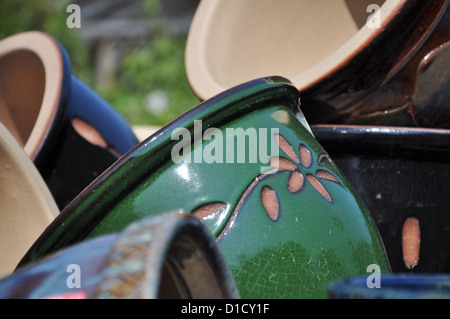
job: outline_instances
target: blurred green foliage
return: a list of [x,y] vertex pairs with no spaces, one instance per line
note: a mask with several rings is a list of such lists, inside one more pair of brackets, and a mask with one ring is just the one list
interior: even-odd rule
[[[193,93],[186,79],[184,65],[184,55],[185,37],[160,36],[154,38],[150,44],[125,56],[121,68],[121,72],[119,80],[113,87],[103,91],[99,89],[100,94],[109,101],[113,101],[119,112],[125,116],[129,123],[142,124],[163,125],[199,103],[198,99]],[[167,98],[167,106],[160,112],[153,112],[149,111],[148,98],[149,94],[156,91],[163,93]]]
[[[0,0],[0,39],[16,33],[28,30],[40,30],[54,36],[64,47],[68,53],[71,63],[72,73],[76,75],[113,106],[127,120],[130,125],[153,125],[162,126],[200,102],[193,93],[186,79],[184,64],[184,52],[186,37],[182,36],[173,36],[166,33],[158,18],[158,14],[161,0],[143,0],[143,8],[154,31],[149,40],[148,44],[143,47],[129,52],[123,59],[119,68],[119,74],[113,86],[106,89],[95,82],[93,55],[78,35],[79,29],[69,29],[66,24],[69,13],[65,12],[69,2],[58,0],[41,0],[37,1],[23,0]],[[168,104],[158,110],[152,109],[148,104],[148,96],[153,92],[161,93],[167,98],[162,102]],[[81,8],[81,19],[83,16],[83,8]]]
[[79,37],[76,29],[67,29],[66,22],[69,13],[66,14],[67,2],[58,0],[41,0],[37,1],[23,0],[0,0],[0,39],[21,32],[31,30],[39,30],[52,35],[61,43],[70,54],[72,68],[78,71],[80,77],[88,78],[88,69],[91,67],[88,49],[84,47]]

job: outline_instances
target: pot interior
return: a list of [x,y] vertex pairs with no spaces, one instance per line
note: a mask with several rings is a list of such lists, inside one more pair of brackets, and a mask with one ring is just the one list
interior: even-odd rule
[[0,57],[0,118],[2,122],[14,136],[22,147],[24,147],[36,122],[41,106],[44,94],[45,84],[45,74],[44,67],[40,59],[34,52],[26,50],[17,50]]
[[[402,0],[286,0],[282,1],[260,0],[247,0],[245,1],[203,1],[198,8],[191,27],[186,48],[186,67],[187,75],[193,89],[200,98],[205,99],[223,90],[243,82],[256,78],[271,75],[278,75],[291,79],[298,87],[322,76],[347,60],[376,34],[381,32],[382,28],[401,4]],[[368,27],[366,23],[369,18],[373,20],[376,6],[381,7],[380,28]],[[315,67],[324,63],[319,69]]]
[[175,237],[164,262],[158,294],[158,299],[219,299],[232,297],[231,292],[226,288],[229,286],[228,279],[219,271],[216,263],[220,263],[217,259],[211,260],[201,241],[195,240],[195,234],[188,235],[181,233]]
[[62,98],[63,78],[64,72],[69,72],[70,68],[64,65],[64,57],[57,41],[49,35],[39,31],[26,31],[0,40],[0,120],[13,135],[33,161],[48,136],[48,132],[56,120],[56,115]]

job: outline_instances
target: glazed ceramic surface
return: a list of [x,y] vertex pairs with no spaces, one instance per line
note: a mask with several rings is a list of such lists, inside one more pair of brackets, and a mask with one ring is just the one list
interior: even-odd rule
[[67,112],[64,119],[59,120],[63,126],[59,132],[59,137],[54,141],[53,148],[41,152],[40,157],[33,160],[43,176],[61,210],[91,182],[118,159],[122,155],[138,144],[138,140],[128,124],[107,102],[76,77],[72,75],[70,89],[67,102]]
[[[396,127],[312,125],[313,133],[355,188],[368,207],[376,223],[384,242],[393,272],[434,273],[450,273],[450,267],[450,217],[448,213],[450,186],[450,130]],[[405,262],[406,248],[403,242],[405,234],[405,224],[412,218],[418,221],[416,238],[419,242],[415,256],[416,261]]]
[[44,230],[60,212],[47,186],[32,162],[15,138],[4,125],[0,123],[0,247],[0,277],[9,275],[26,252]]
[[[22,264],[38,259],[49,253],[80,241],[123,229],[126,225],[143,217],[182,208],[200,218],[217,240],[236,281],[241,298],[294,298],[325,297],[327,284],[338,279],[365,273],[368,264],[378,264],[384,273],[390,271],[382,242],[368,211],[347,180],[313,136],[299,109],[299,92],[285,78],[273,77],[251,81],[224,92],[192,109],[147,139],[121,158],[69,204],[24,257]],[[259,141],[244,142],[252,136]],[[174,153],[182,156],[174,158]]]
[[99,237],[67,248],[27,267],[19,270],[0,281],[0,298],[97,298],[116,299],[131,298],[135,299],[176,298],[207,298],[211,299],[222,298],[239,298],[233,278],[211,234],[199,220],[180,211],[161,214],[139,220],[120,232]]
[[397,274],[393,275],[381,276],[379,282],[380,288],[369,288],[367,284],[367,277],[361,277],[349,279],[331,284],[329,288],[329,294],[330,298],[345,299],[450,299],[450,277],[447,275],[420,275]]
[[30,31],[8,37],[0,41],[0,82],[2,88],[0,102],[0,120],[12,133],[35,164],[46,182],[60,209],[64,208],[78,193],[122,155],[138,143],[131,129],[121,116],[105,101],[75,76],[71,72],[69,57],[57,40],[44,32]]
[[[312,124],[321,124],[326,123],[364,125],[415,126],[433,128],[450,128],[450,115],[448,105],[449,95],[447,90],[449,61],[449,49],[450,34],[448,26],[450,17],[449,0],[417,1],[418,6],[412,19],[388,27],[387,39],[367,46],[365,53],[357,59],[364,61],[369,55],[371,61],[366,61],[366,67],[362,69],[350,69],[339,71],[323,83],[319,83],[303,91],[305,115]],[[349,76],[344,84],[334,83],[343,76],[346,71]],[[408,6],[415,3],[408,2]]]
[[269,74],[276,74],[289,78],[302,94],[302,109],[310,124],[336,123],[341,124],[416,126],[439,128],[450,128],[450,121],[448,85],[449,47],[450,34],[448,26],[450,15],[448,0],[366,1],[337,0],[328,2],[310,1],[247,1],[205,0],[200,3],[189,32],[186,50],[186,72],[192,89],[203,100],[238,83]]

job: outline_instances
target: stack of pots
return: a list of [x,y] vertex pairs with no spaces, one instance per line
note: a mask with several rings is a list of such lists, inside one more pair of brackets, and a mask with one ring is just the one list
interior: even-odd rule
[[[446,89],[450,31],[447,27],[450,16],[448,0],[339,0],[335,1],[203,0],[198,6],[188,34],[185,61],[187,78],[200,103],[139,143],[128,123],[105,101],[71,72],[69,58],[57,39],[36,30],[15,35],[0,40],[0,114],[2,191],[1,262],[0,298],[399,298],[449,297],[441,287],[450,271],[448,199],[450,166],[450,96]],[[65,267],[69,264],[84,269],[88,279],[83,287],[70,288]],[[381,288],[367,280],[373,268],[380,272]]]

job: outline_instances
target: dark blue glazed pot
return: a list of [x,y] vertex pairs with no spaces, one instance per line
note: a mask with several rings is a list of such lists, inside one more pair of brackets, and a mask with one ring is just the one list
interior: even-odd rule
[[392,275],[380,276],[378,284],[372,277],[359,277],[332,283],[329,287],[329,297],[335,299],[450,299],[450,276],[446,275],[421,275],[399,274]]
[[62,209],[84,188],[122,155],[139,142],[127,123],[109,104],[71,73],[69,58],[63,47],[51,36],[36,30],[13,35],[0,41],[0,120],[13,134],[37,167],[49,187],[60,209]]
[[0,299],[20,298],[90,298],[122,299],[127,298],[151,299],[168,298],[174,299],[183,298],[205,299],[238,298],[239,295],[232,276],[213,238],[200,221],[193,216],[177,211],[143,219],[130,225],[120,232],[99,237],[67,248],[47,257],[41,261],[18,270],[14,273],[0,281]]

